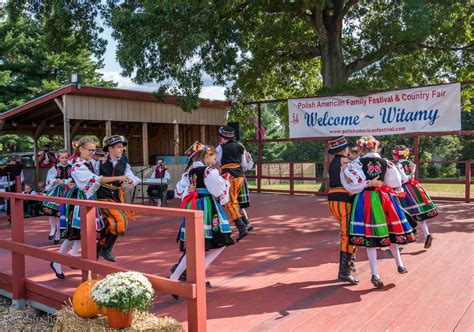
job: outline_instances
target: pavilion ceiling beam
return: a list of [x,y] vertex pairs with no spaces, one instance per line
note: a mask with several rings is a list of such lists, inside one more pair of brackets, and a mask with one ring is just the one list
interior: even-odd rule
[[46,123],[46,120],[43,120],[39,125],[36,130],[34,134],[34,139],[37,140],[41,135],[44,127]]
[[71,131],[71,135],[70,136],[72,140],[76,135],[79,129],[81,124],[82,124],[82,121],[79,121],[75,123]]
[[54,100],[57,105],[61,111],[63,114],[64,112],[64,106],[63,101],[59,98],[55,98]]

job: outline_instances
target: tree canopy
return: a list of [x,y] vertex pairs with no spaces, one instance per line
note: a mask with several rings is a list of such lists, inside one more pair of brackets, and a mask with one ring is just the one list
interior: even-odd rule
[[0,7],[0,112],[5,111],[36,97],[70,83],[70,75],[75,72],[81,75],[83,84],[114,86],[112,82],[104,81],[98,70],[103,67],[102,57],[105,50],[105,40],[98,38],[101,30],[96,21],[99,13],[97,6],[101,1],[63,1],[46,0],[42,1],[9,1]]
[[183,107],[188,111],[197,105],[197,98],[202,86],[204,73],[208,73],[217,85],[231,82],[234,94],[246,99],[273,98],[291,93],[295,96],[313,95],[323,87],[325,92],[356,91],[402,87],[420,84],[466,79],[472,74],[472,8],[464,1],[385,1],[330,0],[274,1],[263,0],[201,1],[182,0],[170,1],[130,1],[108,0],[107,18],[114,30],[114,36],[118,41],[117,57],[126,75],[131,76],[138,83],[156,82],[161,84],[160,94],[169,91],[183,96]]

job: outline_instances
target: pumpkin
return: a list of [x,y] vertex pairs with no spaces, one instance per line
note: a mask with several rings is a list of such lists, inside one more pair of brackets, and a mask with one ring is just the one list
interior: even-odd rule
[[92,299],[91,292],[93,287],[97,281],[91,279],[91,270],[88,273],[88,279],[77,287],[73,295],[72,301],[72,305],[74,310],[76,314],[82,317],[89,318],[96,317],[98,313],[104,315],[106,314],[105,307],[100,310],[96,302]]

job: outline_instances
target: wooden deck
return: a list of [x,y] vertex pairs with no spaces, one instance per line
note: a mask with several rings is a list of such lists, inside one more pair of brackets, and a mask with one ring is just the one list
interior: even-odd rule
[[[437,202],[441,214],[428,225],[434,237],[432,248],[425,250],[421,242],[407,245],[401,254],[409,273],[404,275],[397,274],[395,263],[388,250],[379,250],[379,273],[386,286],[383,290],[375,290],[370,282],[370,270],[364,249],[359,252],[356,265],[361,283],[356,286],[343,285],[336,280],[338,264],[338,226],[330,216],[325,198],[266,194],[254,194],[249,214],[256,228],[250,236],[234,246],[227,248],[209,269],[207,275],[214,287],[208,290],[208,331],[331,331],[335,330],[396,331],[472,331],[474,327],[473,247],[474,205],[465,203]],[[180,256],[175,241],[180,219],[153,219],[142,216],[131,224],[128,235],[117,242],[115,253],[121,266],[165,276],[169,275],[168,270]],[[80,283],[80,272],[65,267],[66,280],[55,279],[48,263],[27,257],[27,277],[50,286],[70,292]],[[46,217],[26,220],[26,243],[57,250],[47,239],[48,225]],[[170,315],[179,320],[186,320],[186,300],[175,301],[170,295],[158,294],[155,310],[158,315]],[[1,272],[11,272],[10,253],[0,250]],[[0,239],[10,238],[10,229],[4,226],[0,231]]]

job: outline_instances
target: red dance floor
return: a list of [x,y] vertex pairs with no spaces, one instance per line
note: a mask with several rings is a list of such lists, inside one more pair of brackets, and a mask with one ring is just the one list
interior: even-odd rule
[[[401,331],[474,331],[473,247],[474,205],[456,202],[437,202],[441,214],[428,224],[434,238],[432,248],[425,250],[421,241],[405,246],[401,256],[409,272],[403,275],[397,273],[395,262],[388,249],[379,250],[379,273],[386,286],[383,290],[374,289],[370,281],[370,271],[365,250],[360,250],[357,256],[357,275],[361,281],[357,286],[345,285],[337,281],[338,258],[338,226],[329,214],[326,199],[317,197],[262,194],[254,194],[248,213],[255,227],[252,234],[237,244],[226,249],[207,271],[207,277],[214,287],[207,292],[208,330],[213,331]],[[127,236],[119,239],[114,252],[118,259],[117,264],[128,269],[169,276],[168,270],[180,256],[176,240],[180,219],[152,219],[142,216],[131,224]],[[80,282],[80,271],[64,267],[66,280],[55,279],[48,263],[27,257],[27,277],[70,293]],[[47,239],[48,223],[46,218],[26,219],[26,243],[58,251]],[[186,321],[186,300],[175,301],[170,295],[158,294],[155,310],[158,315],[169,315],[181,321]],[[10,253],[0,250],[0,262],[3,272],[11,272]],[[0,231],[0,239],[10,238],[10,230],[4,226]]]

